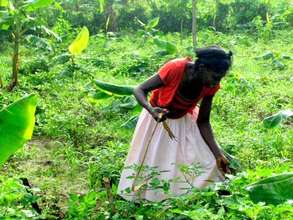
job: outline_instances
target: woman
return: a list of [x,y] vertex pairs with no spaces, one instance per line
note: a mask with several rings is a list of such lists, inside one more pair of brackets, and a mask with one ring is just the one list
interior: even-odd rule
[[[220,81],[225,75],[232,63],[232,52],[226,53],[222,48],[215,46],[199,49],[196,51],[197,58],[194,62],[189,58],[174,59],[168,62],[153,76],[134,89],[134,94],[139,104],[144,107],[137,124],[134,134],[130,150],[125,163],[125,167],[138,165],[143,166],[155,167],[162,171],[158,177],[161,180],[170,180],[170,191],[172,195],[180,195],[186,193],[189,185],[199,188],[206,187],[210,182],[223,181],[225,173],[230,173],[227,160],[220,150],[218,145],[214,138],[210,122],[210,115],[213,97],[220,87]],[[168,197],[161,189],[140,191],[138,196],[139,187],[143,185],[135,186],[135,180],[141,176],[141,167],[136,170],[125,168],[122,172],[118,188],[118,193],[127,200],[133,200],[144,199],[152,201],[160,201]],[[197,164],[202,168],[201,173],[195,176],[188,176],[179,169],[180,164],[190,165]],[[172,133],[168,133],[162,123],[157,123],[163,121],[167,124]],[[147,94],[152,91],[150,101],[147,100]],[[201,100],[200,107],[196,106]],[[169,137],[174,135],[176,139]],[[172,182],[174,179],[181,180]]]

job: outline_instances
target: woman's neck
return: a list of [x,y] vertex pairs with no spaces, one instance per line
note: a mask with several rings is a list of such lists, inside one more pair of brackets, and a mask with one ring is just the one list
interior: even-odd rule
[[185,72],[184,77],[182,83],[183,84],[190,87],[190,86],[199,87],[203,87],[202,80],[200,75],[201,73],[197,70],[195,68],[193,63],[193,67],[192,68],[188,67],[187,68]]

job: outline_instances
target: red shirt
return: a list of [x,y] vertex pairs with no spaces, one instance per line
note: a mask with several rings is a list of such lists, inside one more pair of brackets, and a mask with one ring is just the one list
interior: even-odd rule
[[163,86],[153,91],[150,98],[150,104],[154,107],[159,107],[166,108],[175,114],[173,118],[179,118],[183,116],[187,113],[191,113],[199,101],[204,97],[213,95],[219,90],[220,86],[219,84],[213,87],[206,87],[204,86],[198,98],[194,100],[187,99],[182,97],[178,92],[178,88],[183,77],[184,76],[186,64],[192,60],[189,58],[182,58],[178,59],[174,59],[168,62],[161,67],[158,73],[160,77],[164,84]]

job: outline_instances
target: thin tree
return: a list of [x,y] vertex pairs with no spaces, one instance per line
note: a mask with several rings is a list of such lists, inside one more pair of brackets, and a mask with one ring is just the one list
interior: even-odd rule
[[196,27],[196,5],[197,1],[196,0],[192,0],[192,30],[193,46],[194,52],[196,52],[197,44],[197,35],[196,30],[197,32]]

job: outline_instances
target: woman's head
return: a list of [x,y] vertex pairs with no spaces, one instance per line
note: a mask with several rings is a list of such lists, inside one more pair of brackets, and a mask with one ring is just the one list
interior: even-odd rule
[[213,86],[220,82],[220,81],[225,75],[231,66],[232,62],[232,53],[230,50],[228,53],[224,51],[225,50],[220,47],[216,46],[211,46],[209,47],[197,49],[196,53],[197,57],[196,61],[195,62],[195,71],[199,73],[201,75],[199,76],[202,80],[202,83],[208,86]]

